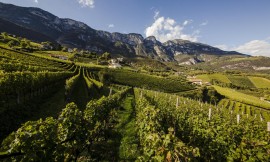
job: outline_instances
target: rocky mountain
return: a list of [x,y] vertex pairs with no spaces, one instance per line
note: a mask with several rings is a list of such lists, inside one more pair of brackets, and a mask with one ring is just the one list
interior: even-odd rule
[[[85,49],[99,53],[109,52],[114,55],[121,55],[125,57],[130,57],[143,56],[164,61],[172,61],[176,60],[182,62],[179,56],[188,55],[192,58],[193,57],[198,60],[197,56],[208,55],[216,55],[220,56],[225,55],[241,55],[240,53],[232,51],[223,51],[217,48],[202,44],[179,39],[168,41],[164,43],[159,42],[153,35],[144,39],[142,35],[134,33],[127,34],[117,33],[111,33],[104,31],[96,30],[81,22],[70,19],[60,18],[48,12],[38,8],[28,7],[21,7],[10,4],[0,3],[0,18],[13,24],[47,37],[49,40],[53,40],[64,46],[74,48]],[[0,31],[4,30],[2,24],[0,27]],[[203,58],[199,60],[204,61]]]
[[15,24],[10,22],[6,20],[4,20],[0,18],[0,32],[6,32],[15,35],[25,38],[27,38],[34,41],[41,42],[49,41],[55,43],[57,42],[53,39],[43,34],[32,30]]

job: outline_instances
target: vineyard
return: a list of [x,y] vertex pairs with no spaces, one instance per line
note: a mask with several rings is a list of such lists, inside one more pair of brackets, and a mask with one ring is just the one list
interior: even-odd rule
[[242,115],[246,114],[247,118],[249,116],[256,118],[256,117],[262,121],[265,120],[265,121],[269,121],[270,119],[270,112],[264,109],[254,106],[246,104],[240,102],[234,101],[228,99],[224,99],[219,102],[219,106],[223,108],[230,110],[228,111],[233,111],[235,113],[242,114]]
[[[145,123],[149,128],[142,127],[138,131],[147,136],[144,137],[146,146],[143,155],[144,160],[155,160],[165,158],[170,161],[178,160],[183,161],[191,160],[214,161],[269,161],[269,132],[266,131],[267,123],[255,117],[248,116],[245,114],[239,114],[222,107],[216,107],[176,96],[163,93],[158,93],[153,91],[135,90],[135,93],[138,99],[138,107],[144,111],[145,111],[145,118],[150,120]],[[165,148],[161,150],[160,148]]]
[[270,80],[269,80],[266,78],[262,77],[250,76],[236,75],[232,75],[217,73],[213,74],[208,74],[198,75],[197,77],[201,79],[205,82],[212,82],[212,83],[216,82],[220,85],[228,87],[234,87],[240,89],[245,89],[264,88],[269,88],[270,84]]
[[268,79],[260,77],[249,77],[249,78],[254,85],[258,88],[269,88],[270,86],[270,81]]
[[[84,63],[77,63],[50,57],[43,54],[19,52],[11,49],[0,48],[0,138],[1,142],[0,155],[0,161],[270,161],[270,125],[269,103],[263,102],[248,97],[243,94],[236,93],[221,100],[217,105],[213,105],[177,95],[187,91],[196,93],[196,87],[180,77],[173,76],[169,77],[163,77],[125,69],[109,69],[104,66],[91,66]],[[242,80],[237,77],[226,77],[227,83],[236,82],[245,82],[245,86],[250,87],[254,85],[264,87],[268,85],[267,81],[260,85],[255,77],[249,80]],[[233,92],[225,88],[214,86],[217,90],[228,94]],[[213,78],[220,78],[220,74],[216,74]],[[241,94],[243,100],[237,100]]]
[[218,86],[213,86],[219,93],[225,96],[230,99],[243,103],[255,106],[256,107],[264,108],[265,109],[269,109],[270,107],[270,103],[265,101],[260,100],[258,97],[253,96],[242,93],[232,89],[220,87]]

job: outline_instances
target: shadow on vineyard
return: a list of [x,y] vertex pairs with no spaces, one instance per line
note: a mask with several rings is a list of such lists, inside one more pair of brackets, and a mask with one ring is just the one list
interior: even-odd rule
[[49,116],[51,116],[56,117],[65,105],[66,104],[64,98],[64,90],[63,83],[59,83],[50,88],[44,93],[38,96],[37,96],[30,100],[26,100],[22,103],[17,105],[16,101],[11,101],[8,103],[4,105],[6,106],[1,108],[5,110],[0,112],[0,121],[1,125],[0,130],[1,134],[0,135],[0,140],[2,141],[4,137],[6,137],[8,134],[17,129],[24,123],[27,121],[32,120],[37,120],[40,118],[45,118]]
[[[82,76],[81,75],[77,83],[76,84],[74,89],[71,95],[70,99],[66,99],[69,101],[67,102],[72,102],[76,103],[76,104],[80,110],[84,110],[84,107],[85,109],[87,103],[90,99],[90,97],[93,98],[95,97],[88,96],[87,90],[86,87],[86,83],[84,81]],[[96,94],[95,96],[97,99],[98,95],[98,94]]]

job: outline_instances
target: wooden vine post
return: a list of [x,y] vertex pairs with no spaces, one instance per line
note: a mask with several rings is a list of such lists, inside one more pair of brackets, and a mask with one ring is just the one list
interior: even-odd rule
[[208,120],[212,119],[211,118],[211,115],[212,111],[211,106],[209,109],[209,113]]
[[112,91],[112,87],[110,87],[109,97],[110,95],[111,97]]
[[263,120],[263,118],[260,112],[260,120],[262,123]]
[[237,114],[237,124],[239,124],[240,120],[240,116],[241,115]]
[[177,96],[176,105],[176,109],[179,105],[179,98]]

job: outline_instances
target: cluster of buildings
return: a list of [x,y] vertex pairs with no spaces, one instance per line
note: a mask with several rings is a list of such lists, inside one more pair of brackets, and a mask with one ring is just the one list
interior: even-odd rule
[[108,67],[111,68],[117,69],[115,68],[121,68],[122,66],[121,67],[120,62],[124,61],[123,60],[123,58],[118,58],[114,59],[111,59],[109,62],[109,63]]
[[188,81],[194,83],[192,84],[201,85],[211,85],[211,83],[207,82],[203,82],[202,79],[196,78],[196,76],[188,76],[187,79]]

